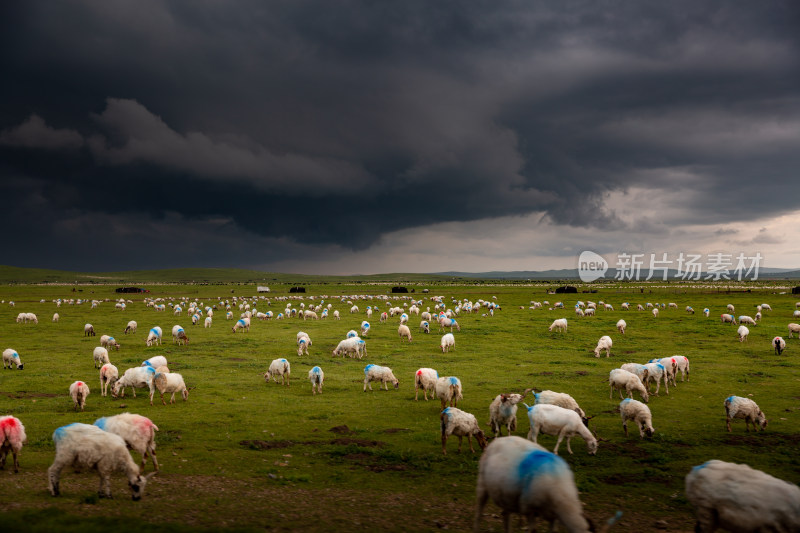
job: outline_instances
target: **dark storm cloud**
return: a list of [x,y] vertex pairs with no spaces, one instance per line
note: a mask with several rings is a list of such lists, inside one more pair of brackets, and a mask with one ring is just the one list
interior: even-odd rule
[[759,6],[745,2],[640,2],[620,5],[592,2],[151,2],[145,10],[136,2],[22,3],[3,8],[2,54],[0,69],[11,82],[0,85],[0,190],[10,206],[1,216],[4,229],[35,206],[28,236],[3,235],[7,249],[25,263],[94,268],[88,256],[100,242],[126,242],[125,251],[102,257],[103,268],[164,265],[141,256],[145,249],[160,258],[180,250],[174,264],[236,265],[284,259],[297,251],[294,243],[333,244],[364,250],[389,230],[544,211],[555,223],[611,230],[626,226],[605,203],[607,193],[631,187],[686,190],[687,222],[718,224],[797,209],[795,196],[787,194],[799,162],[798,9],[792,1]]

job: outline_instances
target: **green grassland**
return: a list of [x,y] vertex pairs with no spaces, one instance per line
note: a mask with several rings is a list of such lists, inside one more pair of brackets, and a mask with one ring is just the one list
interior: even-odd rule
[[[796,299],[770,283],[754,284],[750,293],[684,286],[679,290],[648,287],[642,292],[602,285],[596,294],[563,295],[566,310],[528,309],[530,300],[554,302],[562,296],[548,295],[544,285],[480,285],[442,286],[413,282],[425,310],[432,294],[461,299],[497,298],[502,307],[493,317],[462,314],[454,352],[441,354],[437,328],[428,336],[418,331],[419,317],[411,316],[412,343],[400,342],[396,318],[383,325],[373,316],[365,360],[331,358],[331,351],[350,329],[359,329],[367,304],[387,309],[383,300],[356,301],[362,312],[351,315],[341,296],[357,294],[387,295],[387,285],[345,284],[333,277],[308,280],[305,303],[323,298],[341,312],[341,321],[257,320],[248,333],[233,333],[221,310],[215,312],[213,327],[191,326],[190,318],[145,307],[142,294],[125,295],[131,301],[126,311],[115,311],[113,285],[58,286],[0,285],[0,349],[17,349],[26,368],[0,372],[0,413],[17,415],[26,426],[28,442],[21,454],[19,475],[7,466],[0,474],[3,530],[131,530],[145,526],[158,532],[206,529],[340,531],[383,528],[392,531],[470,530],[479,453],[457,452],[457,438],[449,440],[447,457],[441,454],[438,401],[414,401],[413,374],[418,367],[434,367],[440,375],[457,375],[464,385],[464,399],[458,407],[476,415],[487,433],[488,406],[496,394],[533,387],[570,393],[593,418],[592,427],[603,440],[596,456],[589,456],[580,437],[573,440],[571,456],[562,444],[561,454],[572,467],[588,514],[597,521],[623,510],[619,531],[692,531],[692,511],[683,493],[684,477],[692,466],[712,458],[744,463],[795,483],[800,482],[800,362],[800,340],[789,338],[787,352],[776,356],[769,343],[774,335],[786,336]],[[152,480],[142,501],[132,502],[123,477],[114,477],[114,500],[97,500],[97,474],[64,471],[59,499],[47,493],[46,470],[54,458],[53,430],[70,422],[84,422],[126,411],[147,415],[158,425],[157,446],[161,472]],[[656,435],[643,441],[635,430],[626,438],[616,411],[620,397],[609,398],[608,371],[621,365],[676,354],[686,355],[691,361],[691,379],[650,400]],[[191,388],[188,402],[150,406],[144,390],[120,399],[102,398],[91,354],[101,334],[113,334],[123,345],[110,356],[121,372],[154,355],[164,355]],[[151,285],[149,297],[192,298],[212,306],[222,299],[255,295],[255,285],[193,285]],[[766,432],[747,434],[740,420],[730,435],[725,429],[723,399],[732,394],[754,398],[770,419]],[[756,304],[772,304],[745,344],[737,342],[736,327],[719,323],[726,304],[734,303],[737,314],[755,315]],[[398,390],[362,392],[365,364],[389,365],[401,382]],[[292,364],[291,387],[265,383],[262,376],[272,359],[286,357]],[[74,412],[67,390],[70,382],[84,379],[92,389],[85,412]],[[611,302],[616,309],[578,320],[571,308],[577,299]],[[620,303],[676,302],[680,309],[664,309],[656,320],[649,312],[621,311]],[[270,281],[272,304],[258,303],[259,311],[282,312],[289,285]],[[306,375],[314,364],[325,370],[324,394],[312,396]],[[611,358],[595,358],[591,352],[598,338],[606,333],[615,340]],[[297,357],[294,336],[302,329],[314,340],[309,356]],[[90,304],[54,306],[53,298],[111,299],[90,310]],[[483,530],[502,530],[498,509],[490,504],[483,519]],[[159,324],[165,333],[163,346],[145,347],[146,331]],[[188,346],[173,345],[169,333],[174,324],[182,324],[191,340]],[[547,325],[560,316],[570,320],[567,333],[548,332]],[[37,313],[39,325],[14,323],[18,312]],[[526,436],[530,424],[521,407],[517,435]],[[122,331],[129,320],[138,320],[139,332],[125,336]],[[613,325],[622,317],[629,323],[626,335],[618,335]],[[83,324],[92,323],[99,336],[83,337]],[[556,438],[543,435],[539,442],[552,449]],[[684,306],[691,304],[698,313],[688,316]],[[50,322],[55,311],[62,315],[59,324]],[[712,309],[709,319],[702,316],[704,306]]]

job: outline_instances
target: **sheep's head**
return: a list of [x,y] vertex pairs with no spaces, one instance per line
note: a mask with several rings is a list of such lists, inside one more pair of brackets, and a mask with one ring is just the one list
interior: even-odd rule
[[114,382],[111,388],[111,394],[114,398],[118,397],[121,391],[122,387],[122,385],[120,381],[114,381]]
[[651,427],[647,427],[646,424],[642,423],[642,428],[645,433],[647,437],[652,437],[655,431],[655,429]]
[[599,437],[594,438],[596,439],[591,439],[587,440],[587,446],[588,454],[591,455],[596,455],[598,447],[598,441],[600,440]]
[[132,496],[133,501],[139,501],[144,494],[145,488],[148,482],[157,472],[153,472],[144,476],[138,475],[133,481],[129,481],[129,486],[131,490]]
[[757,414],[757,421],[761,429],[762,430],[763,430],[767,427],[768,421],[765,415],[760,409]]
[[474,435],[481,449],[481,450],[485,449],[488,444],[487,438],[486,437],[482,430],[479,429]]
[[395,378],[393,382],[395,390],[399,388],[399,380],[398,380]]
[[264,374],[264,378],[267,383],[269,382],[272,376],[270,371],[268,371]]

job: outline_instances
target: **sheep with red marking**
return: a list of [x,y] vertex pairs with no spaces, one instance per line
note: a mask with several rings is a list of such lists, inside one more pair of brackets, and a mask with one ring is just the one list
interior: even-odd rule
[[15,474],[19,472],[19,463],[18,456],[23,446],[27,442],[27,438],[24,426],[20,420],[13,416],[8,415],[0,417],[0,469],[4,469],[8,452],[12,452],[14,470]]
[[116,366],[110,363],[105,363],[100,369],[101,396],[107,396],[108,388],[110,385],[113,391],[113,384],[119,377],[118,370]]
[[427,393],[431,392],[433,398],[435,398],[435,387],[439,376],[437,371],[431,368],[420,368],[415,373],[414,379],[415,387],[415,401],[418,400],[418,393],[420,389],[423,390],[424,398],[427,402]]
[[79,423],[74,423],[56,429],[53,435],[56,451],[54,462],[48,469],[48,485],[51,495],[56,496],[60,495],[60,473],[67,466],[98,471],[100,478],[100,487],[98,493],[100,497],[111,498],[110,475],[115,471],[125,472],[134,502],[143,496],[147,482],[156,472],[141,476],[139,467],[132,458],[125,441],[122,437],[105,431],[96,426]]
[[786,347],[786,343],[784,339],[779,336],[775,336],[772,341],[772,345],[776,354],[780,355],[784,351]]
[[148,453],[152,461],[155,471],[159,470],[156,454],[155,433],[159,428],[148,418],[137,414],[123,413],[109,417],[103,417],[96,420],[93,425],[103,430],[121,437],[126,443],[129,448],[142,455],[141,466],[141,471],[144,472]]
[[70,385],[69,390],[70,395],[74,403],[75,410],[77,411],[79,406],[81,411],[84,410],[86,398],[90,392],[88,385],[81,381],[75,381]]

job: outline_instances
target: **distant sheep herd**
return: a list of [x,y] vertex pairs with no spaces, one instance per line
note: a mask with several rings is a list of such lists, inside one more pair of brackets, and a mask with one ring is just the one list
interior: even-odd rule
[[[584,439],[589,456],[597,453],[603,440],[588,428],[590,418],[568,393],[530,389],[498,394],[488,407],[492,441],[484,433],[475,415],[457,408],[465,390],[457,376],[440,376],[434,368],[419,368],[413,376],[415,396],[441,400],[439,419],[442,453],[446,455],[448,437],[458,436],[460,453],[463,436],[474,454],[473,438],[484,452],[480,460],[474,525],[477,532],[484,507],[489,498],[502,509],[505,531],[509,531],[509,514],[517,513],[528,517],[532,531],[535,517],[561,523],[571,532],[596,531],[584,514],[570,466],[557,455],[563,439],[570,455],[572,436]],[[712,460],[693,468],[685,478],[687,498],[697,510],[697,531],[714,531],[718,526],[733,531],[800,531],[800,491],[798,487],[741,464]],[[93,425],[74,423],[57,428],[52,435],[57,454],[48,472],[48,489],[53,496],[60,495],[60,472],[69,464],[96,470],[100,478],[99,495],[111,498],[110,477],[115,470],[126,474],[133,500],[141,499],[149,479],[158,471],[155,438],[158,428],[150,419],[136,414],[124,413],[98,419]],[[689,379],[690,365],[687,357],[678,355],[637,363],[626,363],[608,373],[611,399],[616,389],[621,399],[618,407],[625,436],[631,421],[642,438],[652,437],[656,430],[648,403],[664,387],[666,395],[680,373],[682,382]],[[185,309],[193,324],[211,328],[214,309],[221,309],[234,334],[250,332],[252,317],[262,321],[296,318],[306,320],[342,319],[340,312],[324,301],[294,304],[295,296],[267,299],[266,305],[285,301],[283,313],[258,312],[259,298],[220,299],[212,306],[186,299],[177,302],[146,298],[145,305],[163,313],[168,305],[180,317]],[[94,368],[99,370],[101,396],[124,397],[126,388],[148,390],[151,406],[156,390],[165,406],[165,393],[173,404],[177,393],[187,402],[190,390],[181,375],[170,371],[165,356],[155,356],[121,373],[110,361],[110,351],[120,351],[122,344],[111,335],[102,335],[93,351]],[[375,305],[366,306],[367,320],[375,313],[382,325],[397,317],[399,342],[414,342],[408,324],[411,313],[421,318],[419,330],[429,335],[431,322],[439,325],[441,353],[455,350],[454,330],[462,332],[456,317],[480,313],[489,318],[502,309],[494,297],[487,301],[453,300],[451,309],[442,296],[429,297],[432,306],[421,312],[424,300],[412,300],[391,308],[385,295],[386,312]],[[735,419],[744,419],[745,429],[765,430],[768,418],[752,399],[731,395],[720,402],[725,411],[727,432]],[[0,417],[0,468],[4,467],[8,453],[12,453],[15,473],[19,471],[19,455],[27,436],[22,422],[13,416]],[[367,356],[366,340],[372,326],[366,319],[334,347],[330,355],[362,359]],[[762,303],[753,317],[735,314],[731,304],[720,317],[721,323],[738,324],[737,339],[744,342],[770,306]],[[399,388],[399,381],[390,367],[370,363],[364,367],[363,391],[371,390],[374,381],[383,389]],[[273,359],[262,378],[289,387],[292,364],[285,358]],[[74,410],[84,410],[90,390],[86,382],[78,379],[68,386]],[[580,320],[614,308],[608,302],[576,302],[575,314]],[[530,424],[527,440],[515,436],[519,403],[525,406]],[[321,394],[326,373],[318,365],[307,372],[313,395]],[[614,344],[610,335],[601,336],[593,351],[594,357],[611,357]],[[3,369],[24,368],[19,352],[11,348],[3,350]],[[296,337],[297,357],[307,356],[313,344],[309,334],[300,330]],[[636,304],[637,311],[649,310],[656,319],[660,310],[679,309],[676,303]],[[162,344],[162,327],[152,326],[143,341],[146,347]],[[173,345],[189,345],[187,330],[177,324],[171,329]],[[552,453],[537,444],[540,432],[558,438]],[[556,318],[547,330],[555,334],[568,332],[567,318]],[[565,309],[565,302],[531,302],[529,309]],[[350,315],[360,313],[357,296],[340,298]],[[34,313],[18,313],[16,323],[38,325],[38,317]],[[777,356],[786,350],[786,340],[777,335],[769,343]],[[800,324],[789,323],[787,337],[800,336]],[[628,322],[621,319],[616,324],[616,332],[625,336]],[[137,333],[137,322],[129,320],[123,334]],[[115,310],[124,311],[132,301],[115,301]],[[84,336],[96,336],[93,324],[84,325]],[[148,455],[155,471],[143,477]],[[142,455],[141,464],[134,463],[129,449]],[[619,309],[629,311],[634,305],[623,301]],[[600,529],[605,530],[619,518],[619,513]],[[522,401],[533,392],[531,406]],[[686,306],[685,313],[694,316],[694,308]],[[59,323],[59,313],[55,313],[51,322]],[[709,317],[710,309],[703,308],[703,317]],[[236,305],[241,317],[232,316]],[[635,392],[642,401],[632,399]]]

